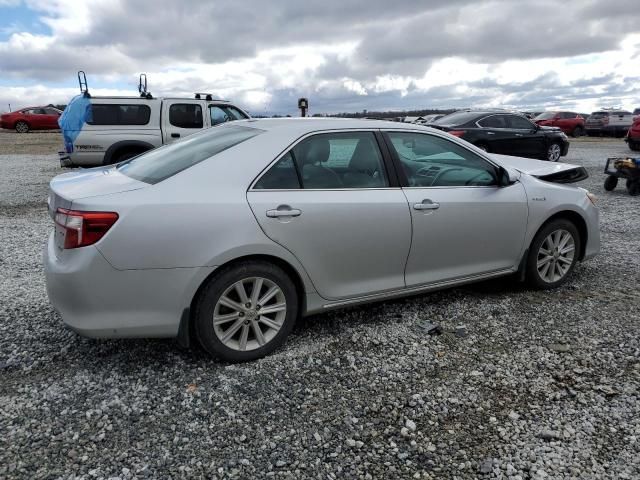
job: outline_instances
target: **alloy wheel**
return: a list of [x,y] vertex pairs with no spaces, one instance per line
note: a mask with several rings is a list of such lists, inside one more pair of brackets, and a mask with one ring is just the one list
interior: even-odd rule
[[271,280],[260,277],[249,277],[236,282],[226,289],[219,298],[215,306],[212,319],[215,334],[222,343],[228,348],[239,351],[248,351],[257,349],[267,344],[278,334],[284,323],[287,312],[287,305],[285,296],[281,287]]
[[554,162],[558,161],[561,155],[561,147],[556,142],[549,147],[548,152],[548,160]]
[[29,129],[29,126],[24,122],[18,122],[17,124],[16,122],[15,128],[18,133],[27,133]]
[[539,249],[537,257],[537,270],[539,275],[542,280],[548,283],[554,283],[562,279],[569,271],[573,263],[575,252],[575,242],[572,234],[566,230],[559,229],[548,235],[542,243]]

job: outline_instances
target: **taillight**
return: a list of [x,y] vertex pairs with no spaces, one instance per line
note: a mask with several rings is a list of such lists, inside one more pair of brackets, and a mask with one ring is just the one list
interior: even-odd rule
[[448,132],[450,134],[457,137],[461,137],[467,132],[463,130],[452,130]]
[[55,223],[64,228],[65,232],[64,249],[71,249],[91,245],[99,241],[107,232],[118,219],[118,214],[114,212],[95,212],[77,211],[58,208],[55,217]]

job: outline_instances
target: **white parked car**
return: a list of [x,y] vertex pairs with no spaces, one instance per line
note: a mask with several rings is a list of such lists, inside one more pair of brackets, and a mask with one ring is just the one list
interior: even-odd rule
[[154,98],[149,95],[134,97],[98,97],[84,94],[74,98],[67,107],[59,122],[64,137],[65,151],[59,153],[60,162],[63,167],[81,166],[89,167],[113,164],[123,161],[159,146],[163,145],[210,127],[230,121],[247,119],[251,117],[244,111],[228,101],[215,99],[209,94],[196,94],[194,98]]
[[210,354],[233,362],[259,358],[280,346],[299,316],[357,304],[406,296],[514,273],[537,288],[548,289],[564,284],[577,262],[593,257],[600,249],[598,213],[593,196],[573,183],[588,176],[583,167],[487,153],[445,132],[411,124],[332,119],[254,119],[223,125],[146,153],[121,164],[62,174],[50,183],[49,211],[56,224],[44,252],[48,295],[66,324],[79,333],[91,337],[178,337],[185,345],[193,335]]

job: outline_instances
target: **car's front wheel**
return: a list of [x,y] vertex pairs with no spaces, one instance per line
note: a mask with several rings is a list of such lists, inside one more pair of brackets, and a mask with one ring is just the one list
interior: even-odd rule
[[532,241],[527,262],[526,278],[531,286],[541,289],[549,289],[558,287],[564,283],[574,268],[578,258],[581,246],[581,241],[579,233],[576,227],[571,221],[564,219],[558,219],[550,222],[541,228]]
[[25,122],[23,121],[19,121],[15,124],[15,128],[16,132],[21,133],[28,133],[30,129],[29,125]]
[[560,144],[556,143],[552,143],[548,148],[547,153],[547,160],[554,162],[556,162],[560,159],[561,155],[561,148]]
[[298,301],[296,289],[290,277],[279,267],[270,263],[259,261],[247,261],[227,267],[212,278],[201,293],[197,302],[195,313],[195,333],[203,348],[212,355],[223,360],[233,362],[251,361],[262,357],[270,353],[281,345],[292,329],[298,313]]
[[578,126],[575,127],[572,133],[572,136],[576,138],[583,136],[585,132],[584,133],[584,128],[578,125]]

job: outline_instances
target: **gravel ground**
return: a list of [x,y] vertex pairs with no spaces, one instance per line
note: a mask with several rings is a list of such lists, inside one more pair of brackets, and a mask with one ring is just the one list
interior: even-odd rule
[[19,134],[12,130],[4,129],[0,129],[0,155],[15,154],[37,155],[48,154],[54,154],[63,149],[63,143],[61,134],[59,130],[33,131],[23,134]]
[[[172,341],[83,339],[65,329],[46,298],[40,253],[51,223],[45,212],[46,181],[58,171],[55,156],[0,155],[0,412],[0,478],[374,478],[580,478],[638,478],[640,474],[640,314],[640,197],[630,198],[623,189],[604,193],[602,169],[605,157],[628,153],[622,140],[574,140],[567,161],[586,165],[592,177],[582,183],[600,197],[603,248],[600,257],[579,266],[567,286],[552,292],[531,291],[506,279],[312,317],[300,323],[283,349],[265,359],[250,364],[228,365],[214,362],[198,351],[180,351]],[[428,336],[416,325],[425,320],[438,322],[448,331],[465,324],[468,334]]]

